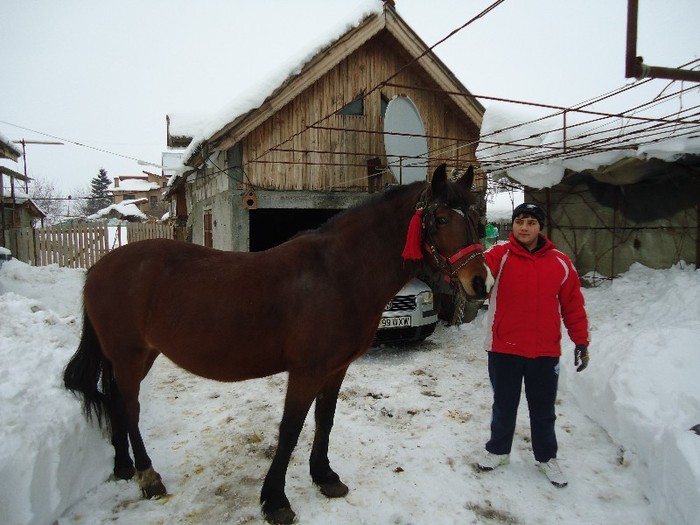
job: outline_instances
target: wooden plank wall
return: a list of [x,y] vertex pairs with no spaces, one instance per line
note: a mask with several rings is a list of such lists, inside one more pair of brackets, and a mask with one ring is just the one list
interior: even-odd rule
[[31,264],[35,264],[35,251],[33,230],[30,226],[23,228],[15,228],[4,230],[4,237],[5,245],[11,252],[13,257],[21,261]]
[[[364,116],[347,116],[333,114],[362,93],[366,93],[404,67],[412,59],[399,51],[387,52],[400,46],[391,44],[390,37],[372,40],[340,63],[245,138],[243,155],[249,180],[258,188],[281,190],[312,190],[321,191],[342,190],[367,191],[367,160],[376,156],[386,162],[382,131],[381,96],[390,99],[399,94],[407,94],[419,109],[429,136],[428,142],[431,164],[429,172],[441,162],[448,162],[448,166],[463,169],[474,159],[479,131],[457,108],[453,101],[444,93],[416,89],[400,91],[396,88],[387,87],[373,91],[365,100]],[[392,79],[393,84],[437,88],[433,81],[414,64]],[[324,129],[306,128],[318,122]],[[328,128],[358,131],[337,131]]]

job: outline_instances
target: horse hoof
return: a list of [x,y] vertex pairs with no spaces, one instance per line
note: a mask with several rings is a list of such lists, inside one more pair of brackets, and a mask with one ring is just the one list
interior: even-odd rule
[[157,499],[167,494],[167,490],[161,480],[161,476],[151,467],[143,471],[138,471],[136,475],[143,497],[147,499]]
[[343,483],[339,480],[331,482],[317,483],[318,486],[322,494],[329,498],[337,498],[346,496],[349,492],[349,488]]
[[271,524],[278,525],[288,525],[293,523],[296,516],[293,510],[289,507],[282,507],[284,508],[277,509],[273,511],[264,510],[264,516],[266,521]]
[[124,480],[128,480],[132,479],[135,474],[136,470],[133,466],[127,466],[123,467],[114,467],[113,474],[115,478]]

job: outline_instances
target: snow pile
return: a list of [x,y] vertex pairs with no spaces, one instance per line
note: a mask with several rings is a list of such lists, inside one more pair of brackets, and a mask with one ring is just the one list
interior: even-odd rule
[[[557,156],[548,157],[555,151],[559,151],[564,143],[572,152],[578,148],[590,146],[592,136],[601,141],[624,134],[624,125],[614,128],[593,123],[576,123],[576,119],[583,121],[581,117],[567,116],[566,138],[563,129],[564,120],[561,114],[543,117],[525,109],[495,105],[489,107],[484,114],[476,156],[480,162],[496,175],[504,172],[509,177],[524,185],[539,189],[554,186],[561,181],[567,169],[578,172],[610,165],[626,157],[636,157],[642,159],[654,157],[662,160],[673,161],[688,153],[700,154],[700,137],[688,135],[630,148],[633,142],[625,143],[627,147],[588,154],[578,153],[568,158]],[[634,133],[630,133],[630,142],[635,138]]]
[[[560,462],[571,482],[566,490],[552,487],[534,467],[524,400],[521,406],[511,464],[492,473],[477,473],[472,466],[488,437],[491,397],[483,345],[487,325],[482,311],[473,322],[456,328],[440,326],[426,342],[413,348],[379,348],[352,364],[340,395],[335,427],[331,440],[331,462],[352,490],[346,498],[326,500],[309,481],[307,463],[314,426],[310,415],[289,467],[287,491],[300,523],[446,524],[484,522],[558,524],[695,524],[700,510],[700,437],[687,429],[700,422],[700,391],[697,387],[700,329],[700,272],[683,264],[667,270],[652,270],[636,265],[619,279],[584,291],[592,327],[591,364],[583,374],[574,372],[572,344],[565,338],[557,416]],[[80,324],[80,293],[85,271],[50,267],[34,268],[12,259],[0,268],[0,441],[0,521],[5,525],[96,525],[110,523],[262,523],[257,500],[276,440],[286,381],[284,374],[232,385],[204,380],[182,371],[161,356],[142,388],[142,432],[170,495],[158,501],[141,500],[135,482],[105,481],[111,472],[111,447],[84,421],[77,401],[61,387],[61,372],[78,343]]]
[[[637,457],[648,497],[666,523],[691,523],[698,518],[700,507],[700,436],[688,430],[700,422],[700,389],[697,382],[700,369],[700,347],[697,342],[700,331],[700,305],[698,298],[700,274],[691,267],[682,271],[683,265],[667,270],[652,270],[635,263],[629,271],[604,289],[588,290],[589,314],[592,319],[592,346],[595,359],[591,371],[578,381],[572,381],[570,387],[582,408],[598,423],[606,429],[617,443]],[[596,299],[602,293],[606,298],[604,310]]]
[[0,273],[0,357],[0,520],[5,525],[29,524],[34,525],[50,524],[72,503],[108,477],[112,451],[99,432],[81,422],[80,405],[62,386],[61,370],[76,348],[80,321],[78,292],[81,288],[85,272],[81,270],[60,269],[56,266],[33,268],[14,259],[3,264]]

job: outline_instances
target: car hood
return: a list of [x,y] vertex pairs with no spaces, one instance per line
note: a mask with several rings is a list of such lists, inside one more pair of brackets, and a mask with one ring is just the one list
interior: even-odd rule
[[407,283],[402,288],[396,295],[416,295],[422,292],[431,290],[427,284],[421,280],[416,278],[413,278]]

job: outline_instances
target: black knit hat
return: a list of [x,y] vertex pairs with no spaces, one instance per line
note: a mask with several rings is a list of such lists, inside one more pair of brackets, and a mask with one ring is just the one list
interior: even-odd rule
[[517,217],[521,215],[531,216],[536,219],[539,223],[541,230],[544,226],[545,220],[545,213],[543,209],[539,206],[533,203],[523,203],[516,207],[513,213],[512,218],[513,223]]

